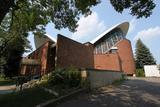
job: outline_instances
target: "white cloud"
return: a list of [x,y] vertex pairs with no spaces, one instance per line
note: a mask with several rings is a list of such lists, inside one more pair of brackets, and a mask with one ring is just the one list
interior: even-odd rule
[[153,39],[155,37],[160,36],[160,26],[156,26],[158,27],[151,28],[144,30],[141,31],[137,33],[137,34],[134,38],[134,40],[136,40],[140,38],[141,39],[146,40],[150,40],[152,38]]
[[134,17],[130,22],[129,33],[133,32],[134,31],[137,24],[137,21]]
[[90,38],[98,35],[96,34],[98,34],[105,30],[106,26],[105,28],[104,22],[100,20],[97,13],[95,12],[92,13],[92,14],[86,17],[81,17],[81,18],[78,22],[79,25],[76,32],[74,34],[73,32],[72,39],[79,40],[80,40],[84,38],[90,39],[88,38],[92,39]]

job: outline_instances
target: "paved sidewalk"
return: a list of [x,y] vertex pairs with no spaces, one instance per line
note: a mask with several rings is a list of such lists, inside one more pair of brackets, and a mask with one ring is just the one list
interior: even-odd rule
[[0,94],[4,94],[13,92],[16,88],[16,85],[8,85],[6,86],[0,86]]
[[160,78],[137,78],[133,77],[135,78],[129,78],[129,80],[125,81],[122,85],[118,86],[112,86],[104,87],[102,88],[89,93],[79,95],[77,98],[74,98],[67,101],[56,106],[59,107],[160,107]]

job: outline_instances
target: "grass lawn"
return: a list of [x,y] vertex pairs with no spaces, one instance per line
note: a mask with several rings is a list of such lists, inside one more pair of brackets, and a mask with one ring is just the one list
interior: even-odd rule
[[44,91],[44,90],[37,87],[36,88],[26,89],[20,92],[16,92],[8,94],[2,95],[0,95],[0,106],[3,107],[34,107],[38,104],[42,103],[50,99],[54,98],[54,96],[53,95],[49,93]]
[[9,85],[15,84],[15,81],[14,81],[10,79],[4,79],[4,78],[0,76],[0,86]]
[[0,80],[0,86],[11,85],[15,84],[16,83],[12,80]]

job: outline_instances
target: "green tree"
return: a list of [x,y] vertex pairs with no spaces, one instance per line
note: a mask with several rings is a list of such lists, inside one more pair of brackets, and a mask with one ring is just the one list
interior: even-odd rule
[[110,0],[112,5],[116,11],[122,13],[125,9],[129,9],[130,10],[130,14],[137,17],[138,18],[145,17],[145,18],[149,17],[152,13],[152,11],[155,7],[156,6],[154,2],[153,1],[155,0]]
[[[82,15],[86,15],[86,16],[91,13],[90,7],[94,6],[99,3],[99,0],[0,0],[0,13],[4,13],[5,14],[0,14],[0,19],[5,19],[4,18],[4,16],[8,14],[6,13],[11,13],[12,17],[16,17],[23,16],[23,19],[26,19],[27,25],[33,24],[32,25],[32,29],[37,26],[39,25],[43,25],[43,26],[50,22],[52,22],[55,24],[55,28],[59,29],[68,27],[71,31],[75,30],[76,26],[77,26],[77,22],[81,14]],[[1,23],[1,20],[0,21]]]
[[140,39],[138,39],[136,45],[135,55],[136,63],[136,68],[139,69],[139,68],[143,68],[144,65],[151,65],[156,64],[156,62],[150,51]]
[[[0,24],[8,12],[18,10],[26,6],[28,6],[28,9],[34,7],[38,8],[36,9],[34,8],[39,14],[36,15],[42,15],[43,18],[43,12],[47,12],[47,14],[46,16],[50,18],[50,17],[57,27],[66,27],[63,22],[68,22],[68,21],[73,20],[73,22],[69,24],[66,25],[70,26],[70,24],[74,24],[76,22],[79,15],[82,14],[90,13],[90,8],[91,6],[95,6],[96,4],[100,3],[101,0],[0,0]],[[146,17],[150,16],[155,6],[154,0],[110,0],[110,2],[117,12],[123,12],[124,9],[130,9],[131,12],[129,13],[132,15],[137,16],[137,18],[144,17],[142,16]],[[43,10],[42,14],[39,12]],[[58,26],[57,24],[59,23],[60,25]],[[23,8],[22,10],[24,11]],[[67,19],[70,18],[72,19]],[[61,23],[62,21],[63,23]]]
[[[4,34],[6,35],[4,36],[2,36],[0,35],[1,42],[4,46],[5,43],[5,49],[3,48],[4,49],[3,52],[0,57],[0,72],[4,74],[6,74],[4,75],[11,78],[13,76],[18,74],[18,70],[20,65],[20,61],[25,50],[25,48],[29,48],[28,41],[26,44],[27,39],[26,41],[23,36],[17,35],[11,35],[8,33],[3,33]],[[2,34],[2,32],[1,30],[0,33],[1,34]]]
[[13,75],[17,75],[18,74],[19,64],[20,66],[20,61],[24,52],[27,50],[25,49],[30,49],[29,42],[27,39],[27,34],[26,34],[22,31],[23,32],[18,32],[16,29],[15,31],[16,27],[14,26],[12,26],[11,29],[8,29],[9,24],[7,23],[9,19],[9,17],[6,17],[2,24],[1,23],[0,30],[0,51],[1,49],[0,54],[0,72],[4,74],[6,74],[4,75],[11,78]]

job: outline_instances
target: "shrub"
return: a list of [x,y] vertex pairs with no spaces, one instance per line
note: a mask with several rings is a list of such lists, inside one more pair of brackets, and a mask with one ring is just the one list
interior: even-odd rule
[[64,72],[64,70],[62,69],[58,69],[60,68],[56,69],[52,72],[51,73],[48,79],[49,84],[53,85],[62,84],[64,77],[63,78]]
[[2,79],[3,81],[5,77],[4,74],[0,74],[0,82]]
[[136,69],[136,76],[139,77],[145,77],[144,69]]
[[43,75],[40,79],[43,81],[48,81],[49,77],[51,74],[50,72],[49,74],[47,74]]
[[49,84],[54,85],[64,85],[70,87],[76,87],[80,85],[81,81],[81,72],[78,70],[72,67],[73,68],[63,69],[58,68],[60,69],[55,69],[55,71],[53,71],[49,77]]
[[126,79],[127,75],[123,73],[120,80],[126,80],[127,78]]

